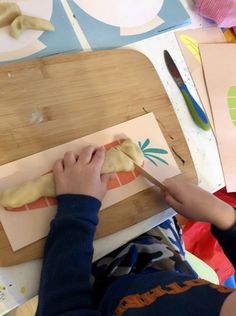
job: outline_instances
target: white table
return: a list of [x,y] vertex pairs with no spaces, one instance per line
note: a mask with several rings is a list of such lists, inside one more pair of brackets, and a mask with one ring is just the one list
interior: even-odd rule
[[[196,169],[200,186],[210,192],[216,191],[224,186],[224,180],[215,139],[212,131],[206,132],[197,127],[190,115],[182,96],[168,72],[164,63],[163,54],[163,49],[168,49],[175,60],[193,96],[199,101],[196,91],[174,36],[173,31],[167,33],[128,45],[127,48],[138,50],[146,55],[154,65],[164,85],[172,103],[182,128],[190,150]],[[8,311],[37,294],[41,265],[41,260],[37,260],[9,268],[0,268],[0,315],[4,315]],[[168,210],[134,226],[110,236],[97,240],[94,244],[95,250],[94,259],[97,259],[129,240],[152,228],[174,214],[173,209]],[[192,25],[187,27],[195,28],[210,25],[206,21],[195,15],[192,10],[193,6],[192,0],[182,0],[192,19]],[[70,11],[68,10],[68,16],[78,37],[83,38],[81,31],[72,15]],[[6,287],[5,290],[1,288],[2,285]],[[65,9],[68,9],[65,2]],[[84,44],[86,48],[86,42]]]

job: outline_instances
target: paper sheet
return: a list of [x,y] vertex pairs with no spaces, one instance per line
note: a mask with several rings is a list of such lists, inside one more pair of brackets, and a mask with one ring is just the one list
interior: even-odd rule
[[[179,169],[176,163],[154,116],[154,115],[151,113],[140,117],[93,134],[30,156],[13,162],[0,167],[0,192],[8,188],[35,178],[51,170],[56,159],[61,158],[66,151],[72,150],[78,152],[86,145],[93,144],[100,146],[105,144],[109,144],[115,140],[125,138],[130,138],[142,148],[145,157],[144,168],[160,181],[162,181],[166,178],[174,176],[180,173]],[[46,236],[48,232],[51,219],[55,216],[56,206],[47,199],[45,203],[45,207],[38,208],[32,207],[26,207],[31,210],[13,212],[7,211],[0,206],[0,219],[14,251],[32,243]],[[120,173],[116,175],[116,179],[109,184],[109,190],[102,204],[102,209],[110,206],[151,186],[149,182],[135,172],[131,173]]]
[[236,192],[236,169],[235,165],[236,157],[236,76],[235,78],[236,70],[236,44],[201,44],[200,49],[206,82],[211,105],[214,121],[216,135],[227,189],[228,192]]
[[0,2],[16,2],[19,6],[23,14],[47,19],[51,21],[55,27],[55,32],[46,32],[31,30],[24,32],[17,41],[9,36],[9,27],[4,27],[0,29],[0,63],[23,58],[29,58],[43,56],[75,50],[78,51],[88,50],[107,49],[124,46],[152,36],[156,36],[162,32],[185,25],[190,24],[191,20],[180,0],[152,0],[146,1],[124,0],[120,1],[112,0],[89,1],[83,0],[0,0]]
[[95,0],[66,0],[74,14],[75,18],[82,33],[87,42],[87,44],[92,50],[97,49],[105,49],[115,47],[121,47],[158,34],[191,22],[188,14],[180,0],[138,0],[100,0],[99,2]]
[[[0,29],[0,63],[28,57],[35,57],[51,55],[52,54],[75,50],[79,51],[83,50],[74,31],[74,27],[69,20],[62,4],[63,0],[42,0],[38,1],[32,0],[0,0],[0,3],[5,2],[15,2],[20,8],[22,14],[46,19],[51,21],[55,28],[55,32],[46,32],[35,30],[28,30],[22,33],[20,37],[16,40],[9,35],[9,25]],[[64,40],[61,40],[62,36]]]
[[201,43],[224,43],[225,41],[224,35],[220,29],[216,27],[212,27],[208,28],[192,29],[180,31],[175,33],[176,37],[184,58],[189,70],[202,103],[210,121],[213,128],[213,120],[209,101],[205,84],[204,77],[199,49],[198,45]]

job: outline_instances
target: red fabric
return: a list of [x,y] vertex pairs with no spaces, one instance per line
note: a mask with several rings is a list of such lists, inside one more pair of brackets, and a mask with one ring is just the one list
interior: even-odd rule
[[214,269],[218,276],[219,280],[221,284],[229,277],[235,273],[235,271],[232,265],[225,255],[221,247],[218,242],[211,233],[210,228],[210,224],[206,223],[198,222],[188,222],[185,226],[183,230],[183,237],[185,244],[185,248],[191,253],[205,262]]
[[236,207],[236,192],[234,193],[227,193],[225,186],[224,188],[214,193],[214,195],[218,197],[220,199],[224,201],[234,207]]

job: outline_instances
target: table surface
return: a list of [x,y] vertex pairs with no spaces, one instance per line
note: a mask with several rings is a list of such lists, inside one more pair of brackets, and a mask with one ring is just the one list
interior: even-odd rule
[[[138,50],[143,53],[150,59],[157,71],[164,85],[175,110],[189,147],[194,162],[198,177],[200,186],[210,192],[216,191],[224,186],[224,180],[218,152],[215,138],[212,131],[206,132],[197,127],[193,121],[189,113],[182,96],[168,72],[162,58],[163,50],[168,49],[175,61],[193,96],[200,102],[190,75],[174,36],[173,31],[128,45],[127,48]],[[7,268],[0,268],[0,315],[4,315],[8,311],[32,297],[37,293],[41,266],[41,259],[24,264]],[[149,219],[125,230],[107,237],[98,240],[94,242],[95,252],[94,257],[99,258],[120,245],[146,231],[174,214],[173,209],[169,209],[160,214],[156,215]],[[193,0],[181,0],[191,17],[192,23],[188,28],[206,27],[210,24],[205,20],[195,15],[193,11]],[[71,22],[76,33],[81,38],[80,30],[76,25],[72,15]],[[14,291],[11,289],[15,287]]]

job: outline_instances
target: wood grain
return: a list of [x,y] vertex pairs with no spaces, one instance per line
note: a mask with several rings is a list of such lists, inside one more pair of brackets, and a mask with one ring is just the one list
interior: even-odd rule
[[5,316],[35,316],[36,311],[38,302],[38,297],[36,296],[25,303],[23,304],[19,307],[6,314]]
[[[64,143],[129,120],[149,112],[153,112],[184,176],[196,184],[197,178],[192,159],[174,111],[161,82],[153,66],[147,58],[139,52],[128,50],[104,51],[68,54],[53,56],[0,66],[0,96],[1,100],[0,115],[1,120],[0,131],[0,165]],[[159,198],[159,190],[153,187],[99,212],[100,222],[97,229],[96,239],[129,227],[161,211],[167,207]],[[44,239],[13,253],[2,227],[0,227],[0,266],[12,265],[42,256]],[[36,122],[38,117],[40,122]]]

